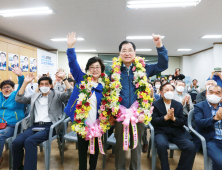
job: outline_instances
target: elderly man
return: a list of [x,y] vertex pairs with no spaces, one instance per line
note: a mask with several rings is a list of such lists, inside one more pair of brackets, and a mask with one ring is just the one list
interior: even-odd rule
[[[222,151],[222,126],[221,122],[222,118],[222,110],[221,106],[222,106],[219,102],[221,101],[222,93],[222,88],[217,85],[213,85],[215,86],[210,86],[207,91],[206,96],[207,100],[204,101],[195,105],[194,114],[196,126],[196,130],[205,138],[207,147],[207,152],[208,156],[212,159],[213,166],[213,170],[221,170],[222,168],[222,163],[221,159]],[[201,147],[201,142],[198,138],[194,138],[194,142],[196,146],[197,152]]]
[[183,105],[183,112],[185,116],[186,114],[186,118],[187,116],[189,112],[189,111],[193,109],[193,106],[191,98],[189,94],[185,93],[184,92],[185,87],[186,83],[183,81],[179,80],[177,81],[176,82],[176,87],[175,87],[176,89],[174,93],[174,100],[178,101],[179,102]]
[[160,88],[160,93],[162,98],[153,102],[154,109],[152,116],[152,120],[151,122],[154,128],[155,132],[155,141],[159,158],[161,162],[161,170],[170,170],[168,160],[168,154],[167,149],[169,149],[169,142],[175,143],[182,151],[177,170],[192,170],[194,160],[195,156],[195,146],[191,140],[192,138],[190,134],[185,130],[183,126],[184,126],[186,122],[186,118],[183,112],[183,107],[181,103],[173,99],[174,93],[174,87],[169,83],[164,83]]
[[217,85],[217,82],[213,80],[207,80],[205,83],[205,89],[207,89],[202,92],[203,93],[198,93],[196,97],[196,104],[206,100],[206,90],[211,86],[216,85]]
[[[127,41],[123,41],[119,46],[119,53],[122,63],[120,68],[121,72],[120,77],[120,81],[122,88],[120,94],[122,101],[119,103],[127,108],[130,108],[133,103],[138,100],[137,99],[136,87],[133,83],[134,79],[134,71],[135,71],[133,62],[135,58],[136,54],[136,47],[134,43]],[[158,56],[158,64],[144,64],[145,71],[148,78],[159,73],[167,69],[168,67],[168,58],[167,51],[163,45],[161,39],[161,35],[153,35],[153,40],[157,48]],[[125,165],[125,152],[123,149],[123,122],[115,122],[115,118],[110,119],[111,124],[115,124],[115,136],[116,140],[115,155],[115,166],[116,170],[126,170]],[[144,123],[137,123],[138,133],[138,143],[137,147],[133,150],[133,139],[132,130],[130,133],[130,138],[131,158],[129,170],[141,170],[141,156],[142,148],[141,143],[142,135],[144,131]]]

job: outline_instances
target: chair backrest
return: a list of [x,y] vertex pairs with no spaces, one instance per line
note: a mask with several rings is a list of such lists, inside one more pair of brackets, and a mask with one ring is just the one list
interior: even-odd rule
[[192,122],[194,115],[194,109],[190,111],[188,115],[188,127],[189,129],[194,127],[192,127]]

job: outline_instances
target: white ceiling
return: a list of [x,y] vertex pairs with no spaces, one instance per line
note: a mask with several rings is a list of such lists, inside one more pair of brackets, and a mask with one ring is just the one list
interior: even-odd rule
[[[85,38],[85,41],[77,42],[76,49],[97,49],[99,53],[117,53],[119,44],[124,40],[126,36],[141,35],[150,35],[153,33],[165,36],[163,42],[167,49],[170,56],[180,56],[184,54],[190,54],[213,46],[213,43],[222,41],[221,39],[200,39],[201,36],[208,34],[222,34],[222,0],[202,0],[196,7],[178,8],[169,8],[126,10],[126,0],[0,0],[0,10],[11,9],[37,7],[47,6],[53,10],[56,14],[37,16],[28,16],[5,18],[0,16],[0,33],[24,40],[47,49],[57,49],[60,51],[65,51],[67,47],[66,42],[52,42],[50,38],[61,38],[66,37],[67,33],[71,31],[77,32],[77,36]],[[133,40],[138,48],[153,48],[151,52],[139,53],[141,54],[156,55],[155,46],[151,40]],[[190,52],[177,52],[177,48],[189,48],[194,49]]]

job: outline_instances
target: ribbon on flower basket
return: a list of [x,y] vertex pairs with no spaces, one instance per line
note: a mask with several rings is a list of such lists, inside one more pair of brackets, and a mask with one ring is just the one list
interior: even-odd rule
[[129,109],[121,105],[120,106],[119,108],[122,114],[121,115],[117,120],[119,122],[123,121],[123,150],[127,151],[129,148],[129,127],[131,121],[133,136],[133,149],[135,149],[137,147],[138,143],[138,138],[137,125],[139,113],[137,111],[137,107],[138,109],[139,105],[138,101],[135,101],[131,106]]
[[85,140],[89,140],[89,148],[90,154],[95,154],[95,138],[98,137],[98,143],[99,149],[102,154],[106,154],[105,153],[103,149],[103,146],[101,138],[104,132],[103,131],[99,124],[99,122],[95,122],[93,125],[89,125],[89,129],[86,136]]

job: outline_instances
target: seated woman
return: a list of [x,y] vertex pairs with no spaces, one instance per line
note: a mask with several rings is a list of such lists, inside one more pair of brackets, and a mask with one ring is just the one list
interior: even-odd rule
[[[98,140],[100,144],[100,138],[97,136],[93,139],[88,135],[90,131],[91,127],[95,126],[99,128],[94,128],[94,132],[101,128],[104,131],[108,130],[110,126],[107,115],[110,115],[111,111],[108,111],[106,107],[107,107],[108,103],[103,93],[104,88],[109,87],[109,81],[108,77],[104,73],[105,67],[101,59],[97,57],[93,57],[88,60],[87,64],[85,69],[86,73],[83,73],[77,61],[74,45],[77,40],[74,33],[72,33],[67,36],[67,43],[68,45],[67,54],[69,62],[70,71],[75,79],[77,85],[76,85],[65,109],[66,114],[70,116],[70,117],[73,122],[72,128],[78,135],[78,143],[79,165],[79,170],[87,170],[87,152],[90,139],[90,146],[94,147],[90,151],[90,158],[89,162],[90,166],[90,170],[95,170],[97,163],[98,155],[100,147],[98,147]],[[93,146],[94,140],[95,138],[95,143]],[[100,121],[101,117],[103,119]],[[106,112],[106,114],[102,115]],[[93,153],[91,152],[93,149]]]
[[4,119],[7,123],[7,127],[4,129],[0,129],[0,164],[2,163],[3,159],[2,154],[4,146],[4,142],[6,138],[12,137],[14,133],[15,124],[19,121],[25,117],[24,108],[24,104],[17,103],[15,100],[15,95],[16,97],[17,92],[20,88],[23,83],[24,79],[24,77],[20,68],[18,67],[16,67],[12,70],[14,74],[18,76],[18,82],[19,86],[16,92],[14,89],[15,84],[13,81],[9,80],[5,80],[1,82],[0,86],[1,90],[0,95],[0,118],[1,123],[4,123]]

